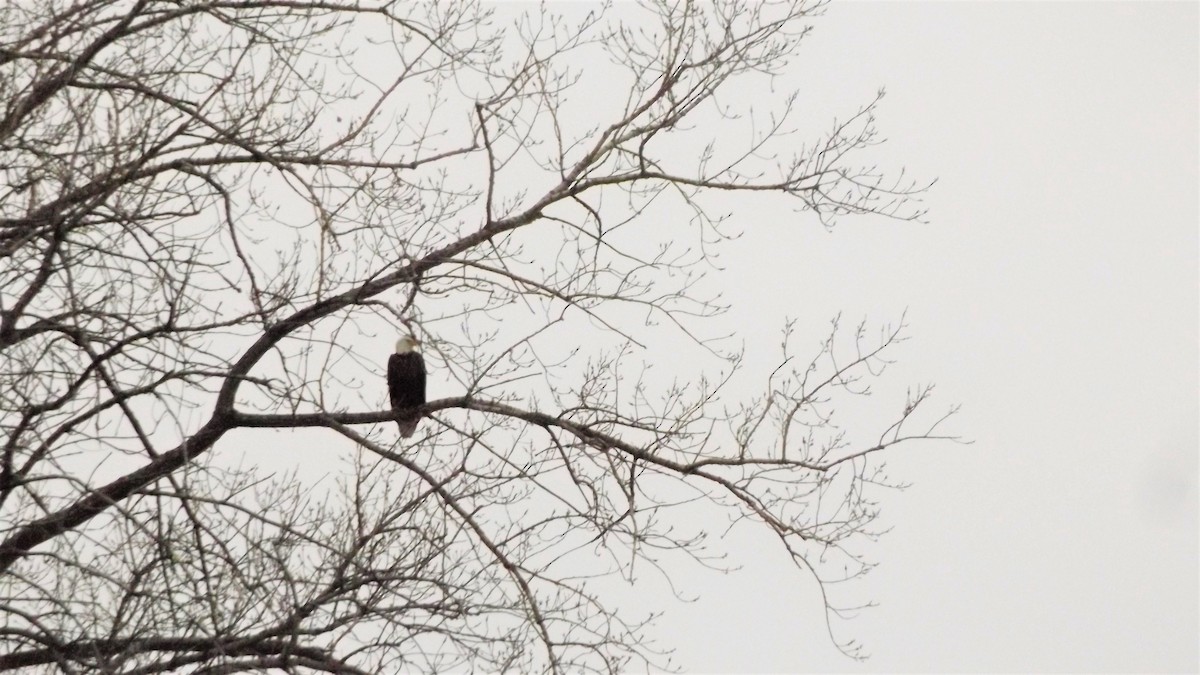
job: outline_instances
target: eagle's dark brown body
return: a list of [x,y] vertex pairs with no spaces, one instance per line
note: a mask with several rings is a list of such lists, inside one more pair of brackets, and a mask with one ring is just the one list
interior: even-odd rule
[[[397,411],[422,405],[426,400],[426,373],[422,355],[414,350],[401,353],[394,353],[389,357],[387,375],[390,400],[393,409]],[[414,413],[410,418],[406,417],[398,421],[401,436],[405,438],[411,437],[416,430],[420,417]]]

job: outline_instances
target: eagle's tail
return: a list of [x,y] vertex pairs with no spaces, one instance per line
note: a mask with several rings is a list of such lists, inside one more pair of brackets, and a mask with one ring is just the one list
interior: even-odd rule
[[398,424],[401,437],[406,438],[413,436],[418,426],[420,420],[420,416],[413,416],[415,417],[398,420]]

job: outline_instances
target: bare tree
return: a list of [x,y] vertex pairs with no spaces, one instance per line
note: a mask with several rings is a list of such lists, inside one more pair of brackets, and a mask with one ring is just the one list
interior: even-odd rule
[[[923,416],[929,388],[920,388],[879,428],[846,433],[831,418],[835,399],[867,393],[902,331],[832,333],[811,361],[796,361],[790,325],[774,372],[746,373],[735,344],[719,337],[720,285],[706,275],[713,249],[731,234],[713,199],[786,198],[827,225],[854,213],[919,218],[918,186],[856,162],[876,139],[872,102],[809,139],[778,74],[795,53],[818,3],[663,2],[559,17],[545,9],[498,18],[476,4],[292,0],[17,0],[0,5],[0,646],[0,669],[118,673],[283,671],[614,670],[667,663],[637,619],[606,601],[598,577],[632,578],[634,565],[711,564],[709,542],[732,517],[772,531],[797,568],[822,583],[867,569],[854,541],[873,537],[882,450],[937,435],[943,415]],[[454,395],[427,403],[415,443],[399,442],[383,382],[383,365],[398,331],[422,338],[434,390]],[[645,368],[665,356],[689,360],[686,380]],[[763,393],[749,400],[730,398],[733,377],[757,379]],[[704,508],[727,516],[678,528],[679,516]],[[740,86],[770,95],[754,102],[732,92]]]

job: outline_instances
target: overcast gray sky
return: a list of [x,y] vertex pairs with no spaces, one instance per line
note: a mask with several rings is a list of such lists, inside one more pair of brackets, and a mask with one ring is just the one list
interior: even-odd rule
[[[632,590],[606,584],[604,597],[636,610],[667,610],[654,631],[662,646],[677,648],[672,661],[687,672],[1093,671],[1098,672],[1196,671],[1198,665],[1198,323],[1198,3],[909,3],[832,3],[777,90],[801,92],[800,107],[818,130],[854,111],[886,86],[877,124],[889,141],[875,152],[882,165],[938,182],[926,196],[928,224],[847,217],[831,232],[784,201],[731,201],[732,218],[747,234],[721,248],[719,283],[732,310],[727,324],[753,353],[777,343],[784,317],[796,318],[815,349],[833,315],[877,325],[907,314],[911,338],[876,393],[894,408],[910,384],[936,382],[935,405],[964,404],[949,430],[974,440],[973,445],[929,444],[890,452],[890,475],[913,487],[883,495],[886,536],[861,551],[880,566],[837,597],[876,601],[880,605],[836,626],[840,638],[856,637],[873,658],[861,664],[839,654],[827,636],[816,584],[794,569],[767,528],[735,527],[723,541],[739,571],[726,575],[675,565],[669,571],[693,603],[675,603],[646,584]],[[310,454],[289,448],[289,458],[327,471],[327,441],[314,435]],[[458,394],[455,383],[434,375],[429,389],[433,398]],[[373,347],[382,355],[392,348],[389,332]],[[588,5],[553,6],[582,14]],[[858,426],[877,431],[878,417]]]
[[[913,487],[883,495],[883,514],[892,532],[862,551],[880,566],[837,598],[875,600],[880,606],[836,626],[839,636],[858,638],[873,658],[861,664],[839,654],[828,639],[815,583],[794,569],[767,528],[735,527],[723,542],[739,571],[726,575],[675,565],[669,571],[694,604],[672,603],[652,588],[605,586],[605,597],[642,612],[666,608],[654,634],[687,672],[1099,671],[1194,671],[1198,669],[1197,413],[1198,407],[1198,54],[1198,3],[834,3],[820,20],[778,91],[801,90],[800,108],[820,131],[887,88],[877,124],[890,141],[876,153],[882,165],[939,181],[926,196],[928,224],[846,217],[831,233],[784,201],[739,200],[730,210],[746,235],[722,247],[719,281],[732,310],[727,324],[753,353],[777,343],[784,316],[796,318],[815,349],[833,315],[878,325],[908,313],[910,339],[877,394],[895,407],[909,385],[933,381],[939,387],[933,405],[964,404],[951,429],[975,443],[903,446],[890,453],[891,476]],[[308,447],[288,448],[287,461],[329,471],[329,439],[311,433]],[[456,383],[432,373],[430,396],[459,395]],[[387,354],[394,336],[381,333],[374,353]],[[881,419],[867,419],[858,427],[877,430]],[[587,5],[553,6],[582,13]]]
[[869,551],[879,566],[852,592],[881,604],[841,628],[864,642],[873,659],[859,665],[837,654],[824,636],[814,589],[788,575],[777,546],[749,535],[729,541],[746,552],[740,573],[694,577],[702,599],[670,611],[659,626],[664,643],[678,645],[677,662],[689,671],[1196,671],[1198,666],[1197,439],[1198,382],[1197,3],[855,3],[830,6],[798,62],[795,77],[814,113],[841,113],[886,85],[879,126],[890,140],[882,154],[921,176],[939,178],[927,199],[929,225],[847,219],[830,234],[781,211],[738,212],[749,233],[724,256],[734,314],[746,331],[776,332],[779,324],[755,324],[761,315],[893,319],[908,307],[912,336],[889,380],[937,382],[940,400],[965,404],[954,429],[975,440],[971,446],[929,446],[891,456],[892,475],[915,485],[885,498],[885,518],[895,529]]

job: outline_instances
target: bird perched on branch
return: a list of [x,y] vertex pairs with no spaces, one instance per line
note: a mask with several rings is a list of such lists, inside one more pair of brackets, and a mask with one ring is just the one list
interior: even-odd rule
[[[426,372],[422,355],[416,350],[422,343],[411,335],[405,335],[397,340],[394,353],[389,358],[387,372],[389,395],[392,408],[398,412],[419,406],[426,402]],[[401,438],[411,437],[415,431],[421,417],[415,410],[411,414],[398,420]]]

